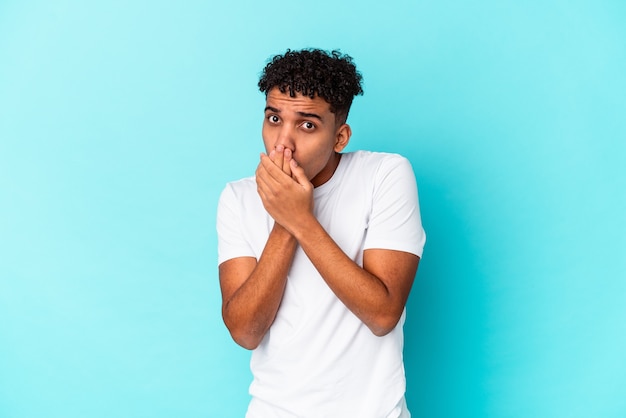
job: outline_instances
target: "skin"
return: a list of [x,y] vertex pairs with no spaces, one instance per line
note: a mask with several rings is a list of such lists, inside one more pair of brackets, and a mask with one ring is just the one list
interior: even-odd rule
[[349,258],[333,240],[313,215],[313,189],[329,180],[338,166],[342,151],[348,143],[352,132],[348,124],[337,124],[328,102],[319,97],[311,98],[299,95],[293,98],[274,87],[267,95],[262,135],[267,154],[261,154],[256,173],[257,189],[265,208],[275,221],[259,261],[252,257],[242,257],[229,260],[219,265],[223,319],[233,338],[238,344],[248,349],[256,348],[274,321],[283,296],[288,274],[297,246],[300,245],[329,287],[342,302],[377,336],[387,335],[396,325],[405,306],[419,262],[419,257],[405,252],[381,249],[368,249],[364,251],[362,268]]

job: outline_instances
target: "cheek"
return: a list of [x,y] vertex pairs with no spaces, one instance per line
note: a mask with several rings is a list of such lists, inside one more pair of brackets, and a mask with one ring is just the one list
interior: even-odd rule
[[270,136],[265,128],[266,127],[263,127],[262,132],[262,137],[264,146],[267,153],[269,154],[270,150],[274,148],[273,143],[273,141],[271,141]]
[[325,168],[334,152],[333,150],[325,149],[305,149],[299,148],[294,157],[298,163],[302,166],[309,179],[316,176],[321,171]]

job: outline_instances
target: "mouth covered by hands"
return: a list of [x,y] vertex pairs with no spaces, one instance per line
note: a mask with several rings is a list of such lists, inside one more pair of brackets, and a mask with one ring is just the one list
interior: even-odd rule
[[280,168],[282,169],[284,173],[290,176],[292,175],[291,166],[293,160],[293,164],[297,165],[297,162],[293,159],[293,155],[292,150],[281,145],[277,145],[269,154],[270,159]]
[[293,158],[292,150],[279,145],[268,154],[261,153],[260,160],[256,173],[257,190],[265,208],[275,221],[293,234],[299,226],[303,225],[307,216],[312,216],[313,204],[313,186],[306,176],[304,170]]

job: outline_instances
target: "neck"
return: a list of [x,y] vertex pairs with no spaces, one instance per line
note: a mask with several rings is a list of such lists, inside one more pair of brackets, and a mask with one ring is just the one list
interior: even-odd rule
[[342,154],[335,152],[324,169],[314,177],[311,182],[315,188],[324,184],[331,179],[339,164]]

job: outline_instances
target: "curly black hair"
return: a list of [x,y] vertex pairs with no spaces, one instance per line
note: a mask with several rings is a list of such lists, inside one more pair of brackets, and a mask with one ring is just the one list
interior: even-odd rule
[[341,124],[345,123],[354,97],[363,94],[362,83],[362,76],[357,70],[351,57],[336,50],[329,52],[319,49],[304,49],[297,51],[288,50],[284,54],[274,56],[265,67],[258,84],[260,90],[267,95],[272,88],[277,87],[284,94],[288,89],[290,97],[295,97],[297,91],[307,97],[313,98],[317,95],[329,103],[331,112],[335,113],[337,122]]

